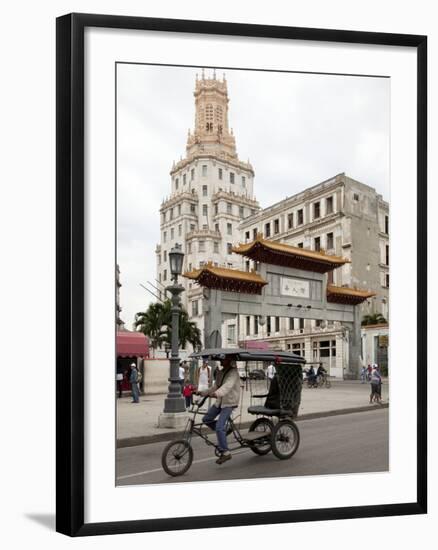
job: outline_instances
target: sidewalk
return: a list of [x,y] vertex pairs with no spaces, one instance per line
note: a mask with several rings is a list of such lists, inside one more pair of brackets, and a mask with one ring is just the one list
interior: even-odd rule
[[[132,404],[130,396],[117,399],[117,447],[125,447],[160,441],[171,440],[177,436],[177,432],[171,429],[157,427],[158,418],[163,409],[165,394],[140,396],[140,404]],[[334,381],[331,388],[310,389],[303,386],[302,396],[298,419],[300,419],[362,411],[376,408],[381,406],[369,404],[370,384],[362,384],[357,381]],[[262,404],[264,400],[251,399],[250,389],[243,388],[243,395],[242,416],[236,420],[242,422],[242,427],[255,420],[255,416],[247,413],[247,407],[251,404],[255,405]],[[382,402],[388,407],[388,382],[384,381],[382,389]],[[256,391],[262,394],[266,387],[265,382],[262,381]],[[237,412],[235,417],[241,413]]]

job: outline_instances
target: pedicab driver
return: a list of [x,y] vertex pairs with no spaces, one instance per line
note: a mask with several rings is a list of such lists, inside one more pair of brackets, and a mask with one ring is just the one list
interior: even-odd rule
[[216,462],[218,464],[222,464],[231,459],[231,454],[228,447],[226,434],[227,422],[234,408],[238,406],[240,395],[240,379],[235,361],[231,360],[229,357],[223,356],[220,361],[221,365],[219,368],[221,371],[213,386],[207,390],[200,392],[200,395],[215,397],[216,401],[208,410],[202,421],[216,433],[220,455]]

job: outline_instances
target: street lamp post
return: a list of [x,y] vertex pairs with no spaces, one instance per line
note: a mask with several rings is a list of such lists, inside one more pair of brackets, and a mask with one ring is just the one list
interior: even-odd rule
[[165,288],[171,293],[172,334],[171,345],[170,374],[167,398],[165,399],[163,415],[173,415],[176,413],[185,413],[185,402],[181,390],[181,385],[179,375],[179,321],[181,310],[181,300],[180,295],[184,290],[183,286],[178,283],[178,277],[182,272],[184,255],[179,244],[176,244],[169,253],[170,270],[172,277],[172,284]]

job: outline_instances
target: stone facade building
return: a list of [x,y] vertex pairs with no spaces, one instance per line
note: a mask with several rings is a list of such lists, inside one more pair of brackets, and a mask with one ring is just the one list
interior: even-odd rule
[[[240,224],[242,242],[251,242],[260,233],[266,239],[282,242],[296,247],[319,251],[346,258],[349,262],[329,273],[329,283],[342,287],[366,289],[376,294],[360,306],[362,315],[380,313],[388,320],[389,274],[389,205],[374,189],[349,177],[342,173],[262,210],[256,215]],[[346,346],[349,337],[338,322],[325,327],[317,320],[306,320],[290,317],[264,319],[264,325],[260,326],[260,320],[250,319],[239,320],[239,341],[261,338],[270,342],[273,347],[288,349],[305,356],[308,361],[323,361],[333,375],[340,376],[345,368]],[[246,270],[256,267],[246,260]]]
[[[240,240],[239,223],[245,218],[254,215],[260,208],[253,194],[254,170],[250,163],[239,159],[236,149],[235,137],[229,126],[228,107],[229,102],[226,79],[217,79],[215,74],[210,78],[206,78],[203,71],[201,79],[196,78],[195,93],[195,126],[188,133],[185,157],[173,165],[171,171],[171,194],[163,202],[160,209],[161,219],[161,240],[156,249],[157,267],[157,278],[162,288],[170,283],[168,253],[176,243],[181,244],[184,255],[184,270],[190,270],[211,261],[217,266],[236,267],[241,266],[241,258],[231,252],[231,246]],[[183,278],[186,291],[182,295],[183,304],[202,330],[202,289]]]

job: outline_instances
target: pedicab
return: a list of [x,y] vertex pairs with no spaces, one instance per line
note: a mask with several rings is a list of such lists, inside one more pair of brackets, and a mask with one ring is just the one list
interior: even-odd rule
[[[217,361],[229,358],[237,363],[244,362],[246,372],[249,365],[259,362],[275,364],[275,374],[270,383],[266,393],[253,395],[252,398],[265,398],[264,405],[250,405],[247,409],[248,413],[257,417],[250,425],[248,430],[243,431],[231,415],[227,427],[227,436],[233,439],[229,447],[231,452],[240,448],[247,448],[257,455],[262,456],[272,452],[280,460],[290,459],[298,450],[300,439],[299,429],[294,421],[298,414],[301,397],[303,378],[302,369],[306,359],[289,352],[251,349],[227,349],[207,349],[191,354],[190,358]],[[190,410],[190,416],[183,434],[179,439],[172,441],[164,448],[161,459],[163,469],[169,476],[179,476],[185,474],[192,465],[194,454],[191,438],[198,436],[209,446],[213,446],[216,456],[220,456],[220,450],[212,433],[198,417],[206,411],[200,411],[208,396],[194,401]]]

